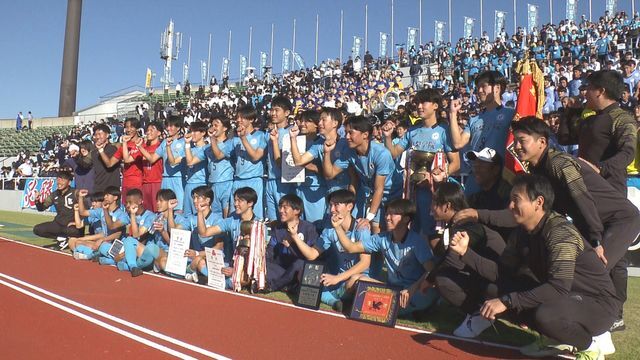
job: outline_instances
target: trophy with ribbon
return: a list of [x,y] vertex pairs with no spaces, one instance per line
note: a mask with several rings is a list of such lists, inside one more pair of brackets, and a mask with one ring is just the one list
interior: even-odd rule
[[448,164],[446,156],[444,152],[430,152],[411,149],[407,152],[405,168],[405,184],[403,197],[406,199],[414,199],[415,197],[416,186],[420,183],[431,178],[430,185],[432,192],[434,189],[433,174],[434,170],[438,169],[445,172],[445,180],[447,175],[447,170]]
[[232,285],[234,291],[239,292],[244,287],[249,287],[249,291],[261,290],[265,288],[266,274],[266,260],[265,260],[267,241],[266,240],[267,234],[266,223],[262,221],[243,221],[240,225],[240,234],[236,242],[236,247],[233,258],[233,266]]

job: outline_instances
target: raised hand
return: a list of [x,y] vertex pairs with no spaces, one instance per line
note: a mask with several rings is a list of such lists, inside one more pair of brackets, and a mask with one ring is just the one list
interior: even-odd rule
[[270,140],[273,142],[277,142],[278,140],[278,130],[275,128],[271,130],[270,129],[269,134]]
[[137,147],[141,147],[143,144],[145,139],[142,137],[138,137],[140,138],[136,139],[135,144]]
[[461,256],[465,254],[468,248],[469,242],[469,237],[467,232],[457,232],[453,235],[449,244],[449,248],[456,253]]
[[382,127],[382,132],[385,137],[391,137],[395,129],[395,126],[393,122],[391,121],[386,121]]
[[331,217],[331,223],[334,228],[337,228],[339,227],[343,224],[344,218],[342,218],[344,217],[337,214]]
[[124,144],[128,143],[131,139],[131,136],[129,135],[123,135],[121,138],[121,142]]
[[132,204],[129,208],[129,212],[132,214],[136,214],[138,210],[138,205],[136,204]]
[[238,126],[236,132],[237,130],[237,135],[240,137],[245,137],[247,135],[246,130],[247,129],[243,126]]
[[289,128],[289,134],[291,138],[295,138],[299,135],[300,131],[298,125],[294,123],[294,125]]
[[78,192],[78,196],[81,197],[86,197],[88,194],[89,193],[87,189],[80,189]]
[[454,114],[456,114],[461,110],[462,106],[462,100],[460,99],[455,99],[451,100],[450,108],[450,112]]
[[336,142],[333,142],[325,141],[323,147],[325,153],[330,153],[334,150],[336,146]]
[[178,200],[176,199],[172,199],[170,200],[169,201],[169,208],[173,210],[174,209],[176,208],[178,204]]
[[191,141],[193,136],[192,133],[186,133],[184,136],[184,140],[188,143],[192,142]]
[[452,220],[455,224],[461,223],[474,222],[478,220],[478,213],[476,209],[469,208],[467,209],[461,210],[457,212],[454,216]]

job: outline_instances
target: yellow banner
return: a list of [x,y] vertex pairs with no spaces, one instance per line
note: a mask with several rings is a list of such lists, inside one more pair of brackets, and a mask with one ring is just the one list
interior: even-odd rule
[[147,68],[146,73],[145,88],[151,88],[152,73],[150,68]]

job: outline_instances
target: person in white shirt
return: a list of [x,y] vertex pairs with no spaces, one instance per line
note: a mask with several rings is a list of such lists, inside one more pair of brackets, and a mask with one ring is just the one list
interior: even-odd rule
[[21,177],[29,177],[33,176],[33,169],[31,165],[31,162],[28,158],[24,163],[19,166],[17,170],[17,174]]

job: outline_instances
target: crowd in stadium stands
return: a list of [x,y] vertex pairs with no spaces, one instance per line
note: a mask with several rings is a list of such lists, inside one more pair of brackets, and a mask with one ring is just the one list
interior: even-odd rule
[[[46,139],[36,160],[42,175],[57,166],[57,190],[47,197],[36,196],[39,211],[56,205],[55,220],[35,226],[35,235],[60,240],[61,248],[69,247],[77,260],[92,260],[138,276],[145,271],[165,272],[172,229],[192,231],[186,280],[205,283],[208,276],[204,248],[212,247],[224,251],[226,286],[237,290],[238,248],[252,238],[244,229],[248,221],[269,219],[265,286],[241,283],[252,290],[297,292],[304,261],[325,261],[328,270],[322,276],[322,302],[340,311],[351,300],[358,280],[378,281],[400,288],[400,316],[426,311],[442,298],[468,315],[453,334],[463,337],[476,338],[499,317],[530,326],[544,335],[543,340],[521,349],[526,356],[547,356],[570,349],[580,359],[596,359],[615,352],[610,332],[624,330],[623,305],[627,299],[626,251],[638,247],[640,212],[628,198],[640,187],[638,140],[640,70],[635,68],[640,20],[621,13],[592,23],[563,21],[527,34],[522,28],[511,37],[503,30],[497,39],[460,39],[457,44],[427,44],[400,54],[400,63],[373,59],[370,55],[345,62],[326,61],[314,68],[260,80],[248,75],[240,92],[230,91],[227,78],[191,93],[190,85],[180,88],[189,101],[139,106],[139,118],[94,123],[74,128],[71,133]],[[544,118],[524,117],[513,123],[519,79],[514,66],[528,51],[544,73]],[[304,180],[294,183],[283,182],[282,162],[305,168]],[[509,178],[502,175],[513,154],[528,165],[528,173]],[[412,86],[403,87],[400,65],[411,66]],[[115,255],[109,251],[114,240],[122,241],[124,252]],[[282,148],[300,137],[306,138],[304,147]],[[29,176],[31,166],[13,166],[23,176]],[[513,153],[505,147],[511,129],[514,139]]]

